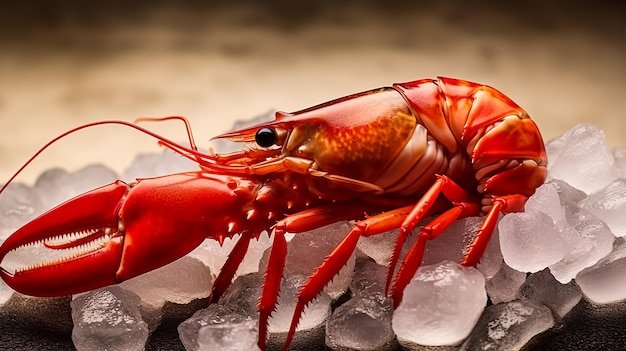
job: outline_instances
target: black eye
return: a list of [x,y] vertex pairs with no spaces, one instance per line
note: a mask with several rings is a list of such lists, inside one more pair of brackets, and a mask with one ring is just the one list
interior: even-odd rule
[[262,128],[257,131],[255,136],[255,140],[258,145],[262,147],[269,147],[275,144],[277,140],[277,136],[275,130],[268,128]]

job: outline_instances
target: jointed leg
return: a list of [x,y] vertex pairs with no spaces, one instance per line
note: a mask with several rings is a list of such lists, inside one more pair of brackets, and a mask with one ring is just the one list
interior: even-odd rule
[[287,251],[287,244],[284,236],[285,234],[284,229],[276,229],[274,232],[274,240],[270,252],[267,266],[264,277],[263,292],[259,300],[258,311],[259,309],[259,336],[258,345],[260,350],[265,350],[266,341],[268,332],[268,321],[271,314],[275,309],[277,301],[285,263]]
[[[370,209],[368,205],[353,204],[349,206],[345,205],[339,206],[332,204],[306,210],[289,216],[277,223],[274,232],[274,241],[270,251],[265,277],[262,294],[259,302],[260,321],[259,319],[259,348],[263,350],[265,347],[269,317],[274,310],[276,305],[283,273],[287,251],[287,245],[284,236],[286,232],[297,233],[303,232],[339,221],[349,219],[362,218],[365,212]],[[290,342],[293,333],[287,337]]]
[[317,268],[302,287],[298,295],[295,309],[290,327],[285,344],[285,350],[290,343],[297,327],[298,323],[306,305],[314,299],[347,262],[354,251],[361,236],[369,236],[384,233],[399,227],[404,219],[413,207],[411,205],[370,217],[362,221],[356,223],[352,229],[323,261],[321,265]]
[[211,294],[209,298],[209,304],[218,302],[225,291],[230,285],[234,276],[246,253],[252,236],[244,235],[243,234],[230,253],[215,281],[213,285]]
[[474,204],[459,203],[449,210],[437,217],[422,228],[415,241],[403,260],[395,279],[392,285],[390,295],[393,299],[394,309],[398,306],[402,299],[404,290],[411,280],[417,271],[422,261],[427,241],[435,239],[449,227],[452,223],[458,219],[477,214],[478,212],[478,206]]
[[[402,248],[406,239],[413,231],[420,221],[430,214],[436,206],[439,195],[443,193],[444,197],[448,199],[455,207],[461,204],[466,207],[474,203],[474,199],[462,188],[446,176],[437,176],[437,180],[433,184],[426,192],[413,208],[400,227],[400,231],[391,257],[386,284],[386,290],[388,292]],[[454,211],[443,215],[445,219],[451,219],[451,222],[459,216],[454,217]],[[418,265],[422,262],[420,258]],[[479,210],[476,209],[476,215]],[[400,303],[398,301],[393,303]]]
[[523,211],[525,203],[528,198],[523,195],[511,195],[507,196],[501,196],[493,197],[493,205],[474,238],[468,247],[467,253],[461,263],[463,266],[476,266],[479,262],[483,255],[495,229],[498,219],[500,213],[506,213]]
[[[355,249],[360,237],[380,234],[397,228],[401,229],[393,254],[388,281],[388,286],[406,236],[412,232],[419,222],[440,204],[439,195],[443,194],[453,204],[453,208],[429,223],[414,245],[402,265],[399,275],[399,281],[394,288],[408,282],[421,262],[426,241],[439,235],[456,219],[479,213],[479,209],[471,195],[447,177],[440,176],[417,204],[403,207],[377,215],[356,223],[353,228],[326,258],[308,279],[299,292],[294,313],[285,344],[285,350],[291,341],[305,306],[315,298],[346,263]],[[339,209],[335,206],[329,206],[316,213],[319,209],[311,209],[289,217],[278,223],[288,230],[293,227],[298,232],[321,226],[320,223],[331,224],[340,218],[333,218],[327,210],[334,211]],[[276,260],[281,268],[266,277],[262,299],[272,298],[271,303],[263,304],[262,320],[267,321],[269,314],[274,308],[282,274],[285,253],[275,255],[282,258]],[[348,212],[344,208],[341,215],[346,215]],[[401,296],[395,293],[399,303]],[[355,217],[345,216],[346,219]],[[266,334],[259,337],[265,338]]]

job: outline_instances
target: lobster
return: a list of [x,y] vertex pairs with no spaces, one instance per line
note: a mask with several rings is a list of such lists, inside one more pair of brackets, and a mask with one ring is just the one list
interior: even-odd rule
[[[265,348],[269,318],[276,305],[286,254],[285,233],[299,233],[341,220],[355,220],[351,230],[324,259],[301,288],[284,348],[288,348],[303,310],[331,280],[355,250],[359,238],[400,228],[390,262],[386,287],[395,307],[401,302],[403,290],[418,269],[428,240],[433,240],[457,219],[484,214],[484,221],[464,253],[461,265],[476,266],[483,254],[501,213],[523,211],[526,200],[546,178],[547,157],[541,133],[525,111],[502,93],[488,86],[456,79],[442,77],[414,81],[354,94],[293,113],[277,112],[274,120],[214,137],[246,144],[241,150],[226,154],[202,153],[195,145],[189,124],[183,117],[166,117],[157,120],[178,119],[186,123],[190,146],[181,145],[130,122],[103,121],[77,127],[48,143],[44,148],[70,132],[95,125],[113,123],[130,126],[157,138],[160,144],[197,163],[201,170],[139,180],[130,184],[119,181],[79,196],[47,212],[16,231],[0,246],[0,262],[27,246],[72,254],[29,267],[0,270],[3,280],[16,291],[33,296],[63,296],[115,284],[164,265],[186,255],[208,237],[220,241],[239,234],[239,238],[212,287],[209,303],[217,302],[231,282],[251,240],[267,230],[274,235],[259,305],[259,348]],[[434,218],[421,227],[407,254],[400,260],[401,247],[422,220],[434,214]]]

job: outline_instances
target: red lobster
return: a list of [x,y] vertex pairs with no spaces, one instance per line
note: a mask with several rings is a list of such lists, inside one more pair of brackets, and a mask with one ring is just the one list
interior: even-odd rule
[[[87,251],[12,272],[2,269],[0,275],[14,290],[34,296],[55,296],[77,293],[120,282],[169,263],[185,255],[208,237],[221,241],[237,234],[241,236],[212,287],[210,302],[216,302],[226,290],[246,252],[250,240],[266,230],[273,230],[274,237],[259,304],[260,318],[259,347],[265,348],[268,320],[276,304],[286,253],[285,232],[299,233],[344,219],[356,220],[352,229],[319,266],[300,290],[285,348],[289,345],[304,307],[326,286],[352,254],[360,236],[369,236],[400,228],[389,269],[387,287],[396,307],[402,299],[402,292],[420,265],[427,241],[435,238],[456,219],[482,214],[485,219],[466,251],[462,264],[473,267],[479,262],[501,213],[522,211],[526,200],[545,179],[547,160],[543,142],[538,128],[525,111],[504,95],[491,87],[461,80],[440,77],[409,82],[355,94],[293,113],[277,112],[275,120],[218,136],[247,144],[242,150],[226,155],[204,154],[196,149],[188,123],[190,147],[175,143],[135,125],[119,121],[105,121],[79,127],[70,132],[96,124],[113,123],[129,125],[157,138],[161,144],[198,163],[202,170],[141,180],[129,185],[119,181],[76,197],[25,225],[6,240],[0,248],[0,259],[26,245],[37,245],[47,250],[63,250],[83,246]],[[434,213],[439,215],[423,226],[396,273],[402,245],[421,220]]]

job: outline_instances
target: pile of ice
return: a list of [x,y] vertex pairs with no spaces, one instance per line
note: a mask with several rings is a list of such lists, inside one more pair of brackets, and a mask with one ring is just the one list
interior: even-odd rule
[[[525,213],[504,215],[483,259],[476,269],[456,265],[482,218],[469,218],[458,221],[438,238],[429,244],[421,267],[404,293],[404,300],[394,312],[384,292],[386,266],[398,231],[360,239],[357,252],[332,283],[305,311],[294,341],[294,349],[315,349],[324,343],[332,350],[392,350],[398,347],[419,348],[423,345],[456,345],[453,349],[516,349],[557,323],[584,297],[595,305],[626,300],[626,149],[609,149],[602,132],[591,125],[581,124],[548,144],[549,179],[528,202]],[[182,304],[208,296],[212,282],[238,237],[221,246],[209,239],[189,255],[169,265],[121,284],[76,296],[72,303],[74,323],[73,341],[78,350],[109,349],[142,350],[150,332],[159,324],[162,308],[166,301]],[[253,242],[233,284],[219,303],[199,311],[179,327],[180,339],[187,350],[235,350],[255,348],[258,334],[256,305],[262,289],[263,275],[271,241],[265,233],[258,242]],[[14,182],[0,197],[0,238],[4,239],[21,225],[55,204],[84,191],[113,181],[117,175],[102,166],[91,166],[72,174],[57,169],[44,173],[32,188]],[[289,243],[287,261],[278,307],[270,320],[270,348],[279,348],[290,323],[297,291],[306,278],[349,230],[351,223],[341,222],[307,233],[295,234]],[[194,164],[166,150],[160,154],[138,156],[122,178],[128,180],[195,169]],[[8,300],[12,292],[1,283],[0,303]],[[336,307],[332,301],[348,299]],[[415,234],[407,241],[406,252]]]

